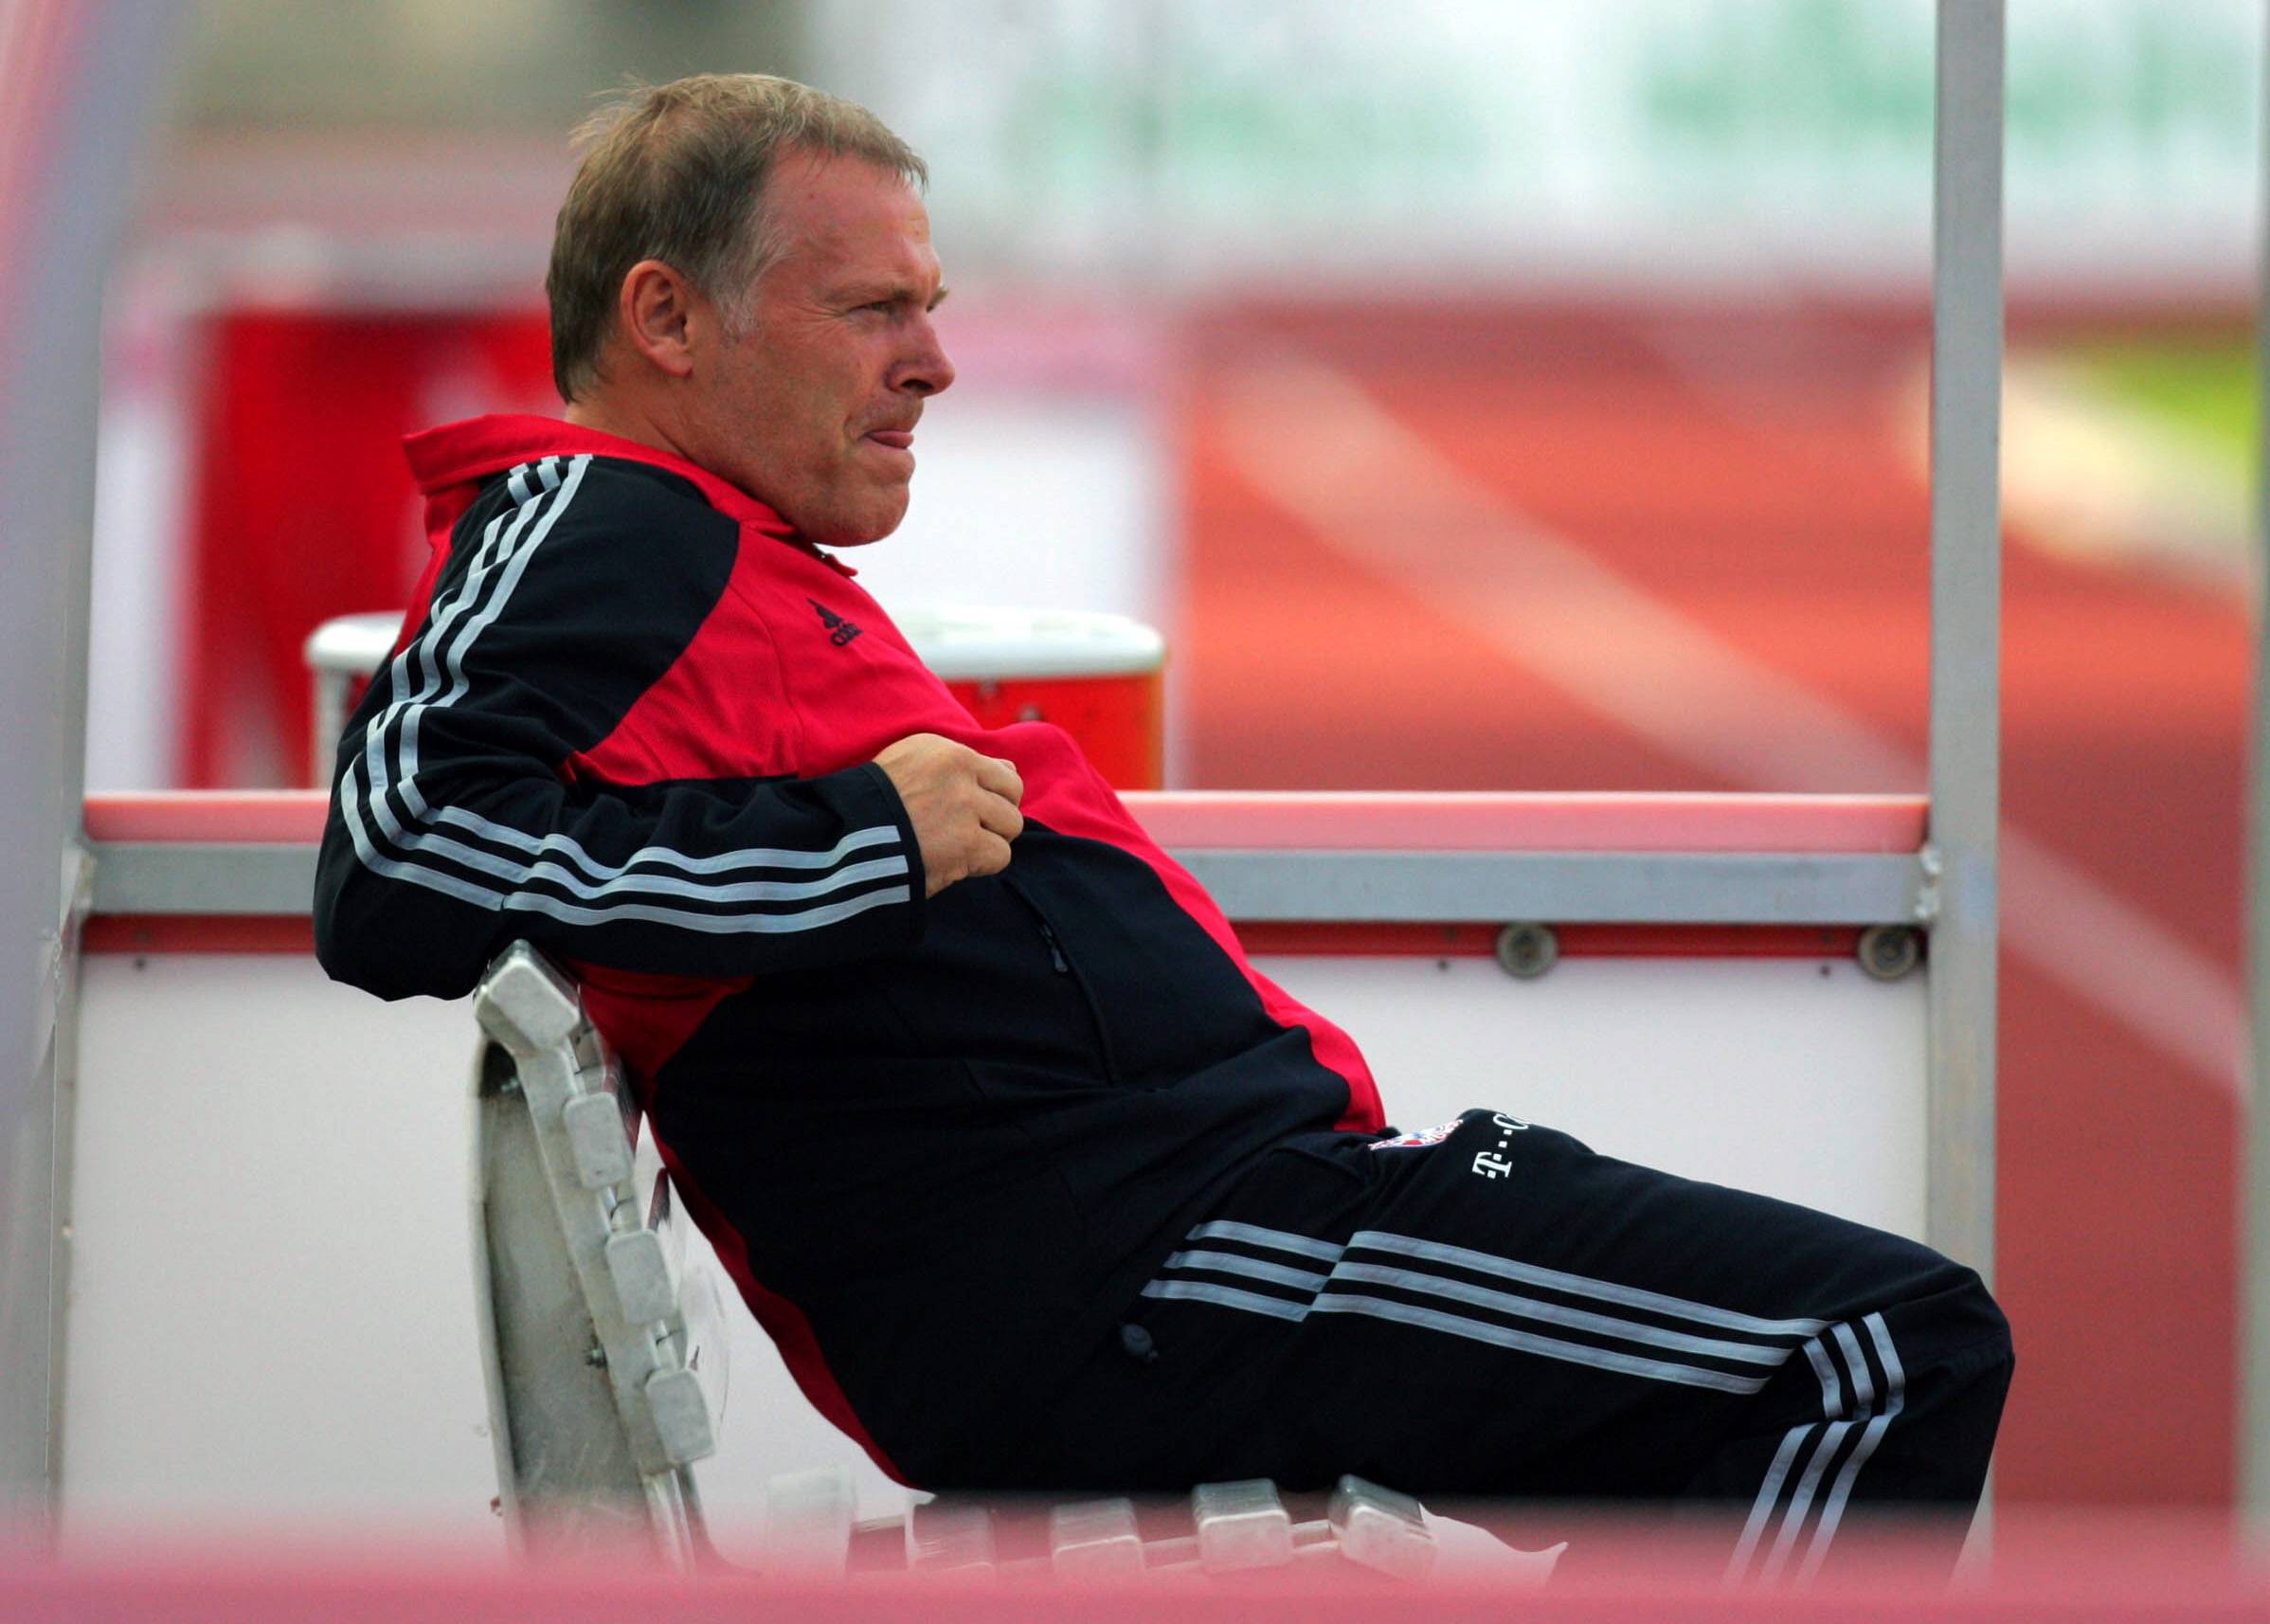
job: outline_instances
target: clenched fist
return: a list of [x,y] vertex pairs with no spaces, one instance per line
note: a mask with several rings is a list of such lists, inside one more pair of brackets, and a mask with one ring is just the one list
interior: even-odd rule
[[1010,843],[1022,832],[1023,821],[1018,808],[1023,787],[1019,775],[1009,761],[987,756],[939,735],[924,733],[910,736],[886,747],[874,759],[895,785],[915,833],[926,872],[928,896],[964,877],[999,873],[1010,864]]

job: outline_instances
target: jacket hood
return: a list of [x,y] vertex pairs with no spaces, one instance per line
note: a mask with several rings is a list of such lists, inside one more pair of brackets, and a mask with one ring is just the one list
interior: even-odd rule
[[773,509],[712,473],[667,450],[555,419],[534,415],[492,414],[441,425],[405,437],[404,451],[422,492],[430,498],[537,458],[588,454],[641,462],[669,471],[693,482],[716,510],[781,539],[793,537],[793,527]]

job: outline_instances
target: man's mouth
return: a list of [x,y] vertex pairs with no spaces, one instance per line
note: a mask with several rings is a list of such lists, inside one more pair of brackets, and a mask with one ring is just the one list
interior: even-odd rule
[[863,438],[890,448],[904,451],[910,451],[913,435],[911,430],[878,429],[868,432]]

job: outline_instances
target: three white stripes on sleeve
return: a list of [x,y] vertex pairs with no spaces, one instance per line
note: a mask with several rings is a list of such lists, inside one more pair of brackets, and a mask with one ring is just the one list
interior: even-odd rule
[[[434,601],[423,635],[396,656],[381,677],[392,697],[366,727],[363,751],[350,761],[338,785],[343,819],[360,861],[372,872],[441,893],[486,909],[533,911],[583,926],[640,920],[713,934],[777,933],[819,929],[876,907],[910,901],[910,884],[883,888],[831,901],[826,898],[854,886],[910,873],[898,830],[889,823],[853,829],[820,850],[749,848],[696,857],[651,844],[617,863],[602,862],[564,832],[531,834],[453,806],[431,807],[419,788],[419,730],[424,714],[454,705],[467,691],[464,654],[503,611],[537,551],[575,497],[592,459],[548,458],[512,470],[507,480],[513,506],[488,523],[479,549],[455,590]],[[797,878],[727,878],[761,870],[786,871]],[[489,843],[477,846],[441,832],[445,824]],[[672,898],[706,904],[701,910],[672,906]],[[410,814],[407,823],[395,814],[390,795]],[[784,902],[810,905],[782,911]]]

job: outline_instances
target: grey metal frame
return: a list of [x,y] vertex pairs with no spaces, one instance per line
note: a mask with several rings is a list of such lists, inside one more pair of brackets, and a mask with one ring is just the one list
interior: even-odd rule
[[2003,318],[2002,228],[2005,29],[2004,0],[1937,0],[1932,404],[1932,612],[1929,825],[1924,859],[1937,886],[1930,979],[1928,1238],[1935,1247],[1991,1276],[1994,1233],[2001,571],[1999,461]]
[[297,916],[311,911],[316,854],[310,844],[286,842],[103,842],[95,844],[94,911],[111,915]]
[[[1930,924],[1935,886],[1919,854],[1616,853],[1244,850],[1207,848],[1175,853],[1233,919],[1249,922],[1542,920],[1572,923],[1821,925]],[[303,843],[116,843],[99,846],[93,904],[105,915],[304,915],[313,887],[315,852]]]
[[[1234,917],[1249,919],[1610,919],[1636,923],[1920,923],[1932,927],[1928,1236],[1942,1250],[1987,1272],[1992,1259],[2000,572],[1998,460],[2002,334],[2001,203],[2004,0],[1937,0],[1932,467],[1933,604],[1930,831],[1922,852],[1910,855],[1594,854],[1190,851],[1180,855]],[[99,849],[92,908],[106,914],[303,914],[312,886],[314,852],[302,845],[118,845]],[[36,1312],[14,1271],[0,1282],[0,1308]],[[2258,1192],[2270,1184],[2270,1154],[2257,1139]],[[11,1376],[4,1398],[20,1411],[24,1379]],[[36,712],[38,691],[9,713]],[[2258,1429],[2269,1419],[2258,1381]],[[83,594],[69,623],[84,628]],[[2258,1193],[2258,1233],[2270,1218]],[[2258,944],[2270,931],[2258,914]]]
[[[1991,1274],[1993,1255],[2000,707],[2000,397],[2003,344],[2002,208],[2005,14],[2004,0],[1938,0],[1936,48],[1932,416],[1932,612],[1929,835],[1915,857],[1852,855],[1451,853],[1191,851],[1180,856],[1234,917],[1249,921],[1541,919],[1571,922],[1920,924],[1931,928],[1927,1236],[1936,1247]],[[305,848],[116,846],[102,853],[96,905],[107,912],[297,912],[313,874]]]
[[8,741],[9,765],[0,785],[0,1508],[35,1521],[47,1511],[58,1479],[70,1182],[69,1142],[78,926],[88,901],[78,839],[84,763],[88,586],[103,292],[115,245],[127,221],[135,166],[159,110],[184,9],[85,0],[63,22],[55,57],[9,64],[62,97],[8,257],[17,268],[0,321],[0,546],[5,546],[9,586],[0,601],[0,738]]

